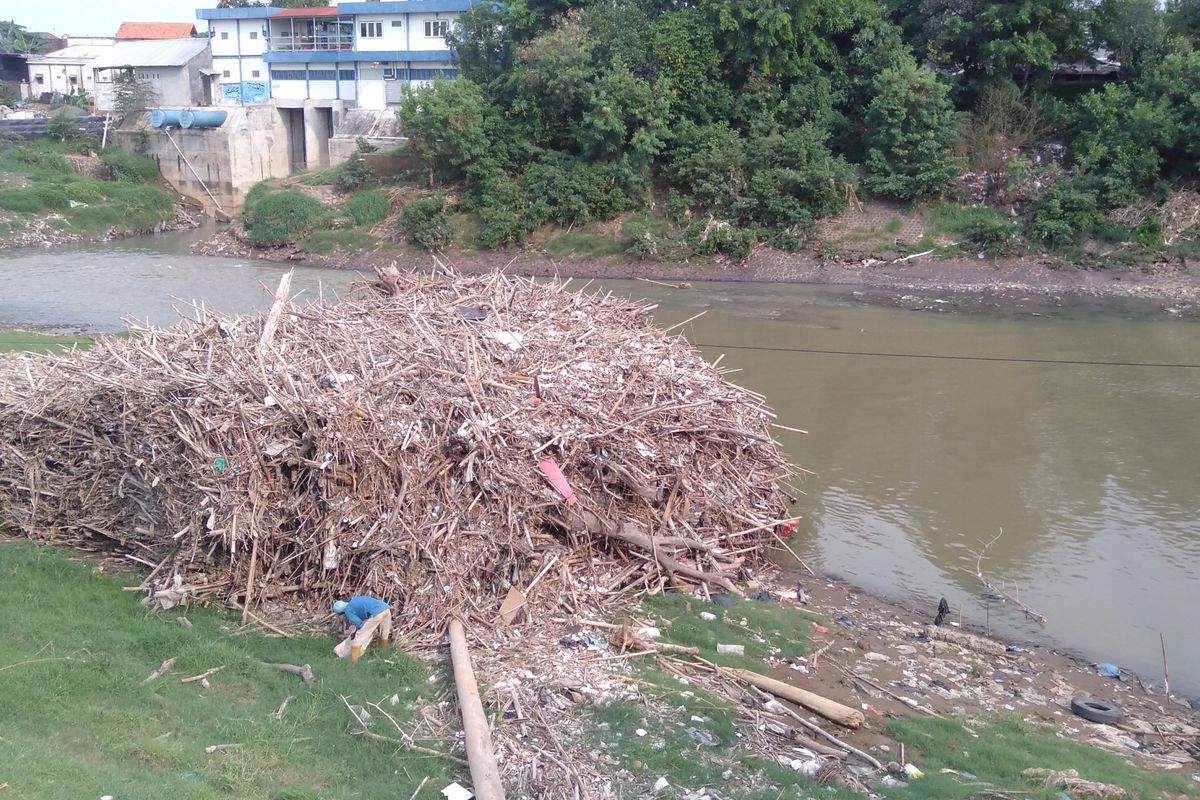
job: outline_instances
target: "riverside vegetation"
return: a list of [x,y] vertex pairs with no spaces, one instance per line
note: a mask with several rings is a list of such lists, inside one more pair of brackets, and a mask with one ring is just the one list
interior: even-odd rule
[[174,198],[154,185],[159,173],[153,161],[135,153],[115,148],[100,148],[95,136],[83,134],[68,118],[58,117],[51,122],[46,140],[29,142],[11,138],[0,140],[0,242],[32,244],[35,240],[60,241],[148,233],[170,221],[176,213]]
[[[1172,255],[1195,255],[1186,238],[1164,242],[1164,200],[1195,175],[1200,125],[1200,0],[1107,0],[1091,4],[1059,0],[1001,3],[978,0],[848,0],[708,0],[686,4],[649,0],[518,0],[482,5],[465,14],[451,34],[462,78],[435,82],[408,94],[400,111],[414,158],[413,184],[447,190],[453,199],[434,211],[457,235],[424,235],[430,226],[399,225],[385,235],[433,249],[458,241],[485,248],[520,246],[546,227],[570,234],[561,247],[584,254],[672,260],[717,253],[741,261],[757,245],[835,255],[819,234],[819,221],[872,197],[914,206],[942,203],[943,242],[998,257],[1042,250],[1083,261],[1089,251],[1118,249],[1147,256],[1172,245]],[[1098,47],[1111,51],[1124,64],[1119,74],[1085,83],[1056,80],[1055,65],[1086,62]],[[371,180],[358,157],[338,170],[339,188],[351,191]],[[323,212],[313,208],[303,233],[322,228]],[[255,233],[256,220],[246,216],[252,241],[275,241]],[[362,248],[374,244],[342,232]]]

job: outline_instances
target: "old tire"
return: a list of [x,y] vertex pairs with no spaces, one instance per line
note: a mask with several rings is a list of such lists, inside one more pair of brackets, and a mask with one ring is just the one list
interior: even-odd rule
[[1100,724],[1114,724],[1124,718],[1125,714],[1124,710],[1112,703],[1092,697],[1079,697],[1072,700],[1070,706],[1072,712],[1083,719]]

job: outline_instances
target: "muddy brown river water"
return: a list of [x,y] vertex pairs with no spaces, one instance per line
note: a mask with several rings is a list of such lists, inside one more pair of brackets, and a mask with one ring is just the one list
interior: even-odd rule
[[[932,612],[943,595],[957,615],[1009,636],[1058,644],[1161,680],[1160,632],[1170,657],[1172,687],[1197,696],[1200,689],[1200,322],[1149,314],[1131,307],[1066,305],[960,313],[954,303],[925,303],[943,314],[893,308],[884,297],[827,287],[696,283],[692,289],[674,290],[643,282],[606,281],[603,288],[660,302],[657,318],[667,325],[706,312],[680,329],[722,365],[742,370],[731,377],[766,395],[784,424],[811,432],[779,435],[795,462],[814,472],[802,487],[798,549],[814,568]],[[119,331],[124,317],[168,325],[192,299],[227,312],[266,306],[264,287],[276,284],[282,265],[185,255],[187,237],[0,254],[0,324],[63,331]],[[1049,618],[1042,627],[985,592],[975,576],[976,552],[1003,530],[981,563],[988,578]],[[346,289],[352,274],[298,266],[293,286],[314,298]]]

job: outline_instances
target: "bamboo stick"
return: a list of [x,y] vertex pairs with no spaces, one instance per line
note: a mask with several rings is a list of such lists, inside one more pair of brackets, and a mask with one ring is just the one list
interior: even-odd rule
[[475,794],[478,800],[504,800],[505,795],[496,761],[490,730],[480,697],[471,662],[463,624],[459,619],[452,619],[448,627],[451,657],[464,731],[466,751]]

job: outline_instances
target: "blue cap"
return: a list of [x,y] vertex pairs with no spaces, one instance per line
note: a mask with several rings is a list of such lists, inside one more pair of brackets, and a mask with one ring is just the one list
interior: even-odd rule
[[332,608],[334,612],[339,614],[344,613],[348,605],[347,601],[338,600],[333,603]]

